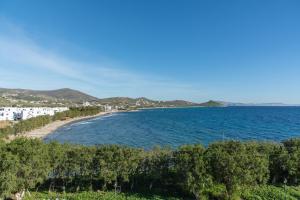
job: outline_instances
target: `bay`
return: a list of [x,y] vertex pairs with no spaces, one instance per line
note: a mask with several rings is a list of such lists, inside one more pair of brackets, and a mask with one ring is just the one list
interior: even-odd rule
[[134,112],[127,112],[117,113],[83,121],[75,122],[59,128],[53,133],[48,135],[44,140],[48,142],[54,140],[63,143],[67,142],[71,143],[87,145],[104,144],[117,144],[126,145],[148,149],[157,145],[175,147],[186,144],[192,144],[199,143],[206,145],[216,141],[227,140],[244,140],[279,141],[294,137],[300,137],[300,107],[226,107],[208,108],[201,107],[197,108],[147,109]]

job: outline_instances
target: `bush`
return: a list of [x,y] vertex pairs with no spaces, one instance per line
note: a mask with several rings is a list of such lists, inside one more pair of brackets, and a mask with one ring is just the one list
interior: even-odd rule
[[275,200],[273,199],[280,200],[299,200],[299,195],[298,197],[294,195],[296,194],[298,195],[296,191],[291,192],[292,188],[287,187],[285,191],[285,189],[281,187],[277,187],[268,185],[263,185],[265,186],[259,186],[248,188],[245,189],[241,196],[242,196],[243,199],[248,200]]

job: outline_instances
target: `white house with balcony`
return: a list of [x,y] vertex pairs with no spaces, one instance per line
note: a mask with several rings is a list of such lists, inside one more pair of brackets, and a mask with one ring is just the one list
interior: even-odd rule
[[15,113],[19,112],[17,110],[17,108],[11,107],[3,107],[5,108],[0,108],[0,120],[14,120],[15,114]]
[[64,107],[57,107],[53,108],[49,107],[4,107],[0,108],[0,121],[6,120],[10,121],[17,120],[25,120],[30,118],[39,116],[48,115],[52,116],[56,113],[58,112],[62,112],[67,110],[70,108]]

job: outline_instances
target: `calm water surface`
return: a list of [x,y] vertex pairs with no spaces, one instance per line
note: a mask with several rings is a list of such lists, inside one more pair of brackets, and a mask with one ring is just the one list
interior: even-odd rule
[[271,140],[280,141],[292,137],[296,137],[300,136],[300,107],[227,107],[223,108],[187,108],[165,109],[156,109],[144,110],[136,112],[130,112],[113,114],[92,119],[85,121],[81,121],[66,125],[60,128],[45,138],[46,141],[56,140],[63,143],[66,142],[89,145],[100,144],[117,144],[128,145],[137,147],[150,148],[157,145],[176,147],[183,144],[201,143],[206,145],[217,140],[235,139],[242,140]]

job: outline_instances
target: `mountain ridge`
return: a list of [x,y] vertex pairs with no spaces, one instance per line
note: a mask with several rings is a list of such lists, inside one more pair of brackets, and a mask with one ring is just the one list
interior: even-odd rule
[[119,107],[187,107],[217,107],[240,106],[300,106],[297,104],[271,103],[237,103],[231,102],[210,100],[206,102],[201,103],[197,103],[189,101],[181,100],[154,100],[144,97],[133,98],[129,97],[120,97],[98,98],[80,91],[68,88],[64,88],[51,90],[38,90],[15,88],[17,89],[5,88],[0,88],[0,106],[14,105],[41,106],[49,105],[54,106],[60,106],[64,105],[69,106],[76,106],[81,105],[85,102],[89,102],[89,104],[96,105],[111,105]]
[[31,104],[35,105],[52,104],[56,104],[74,106],[88,102],[90,104],[99,105],[97,104],[105,105],[105,104],[122,107],[171,107],[200,106],[200,104],[183,100],[178,100],[164,101],[154,100],[144,97],[133,98],[127,97],[120,97],[98,98],[82,92],[68,88],[64,88],[52,90],[42,90],[22,89],[18,88],[16,89],[4,88],[0,88],[0,106],[7,105],[22,105],[26,103],[27,106]]

